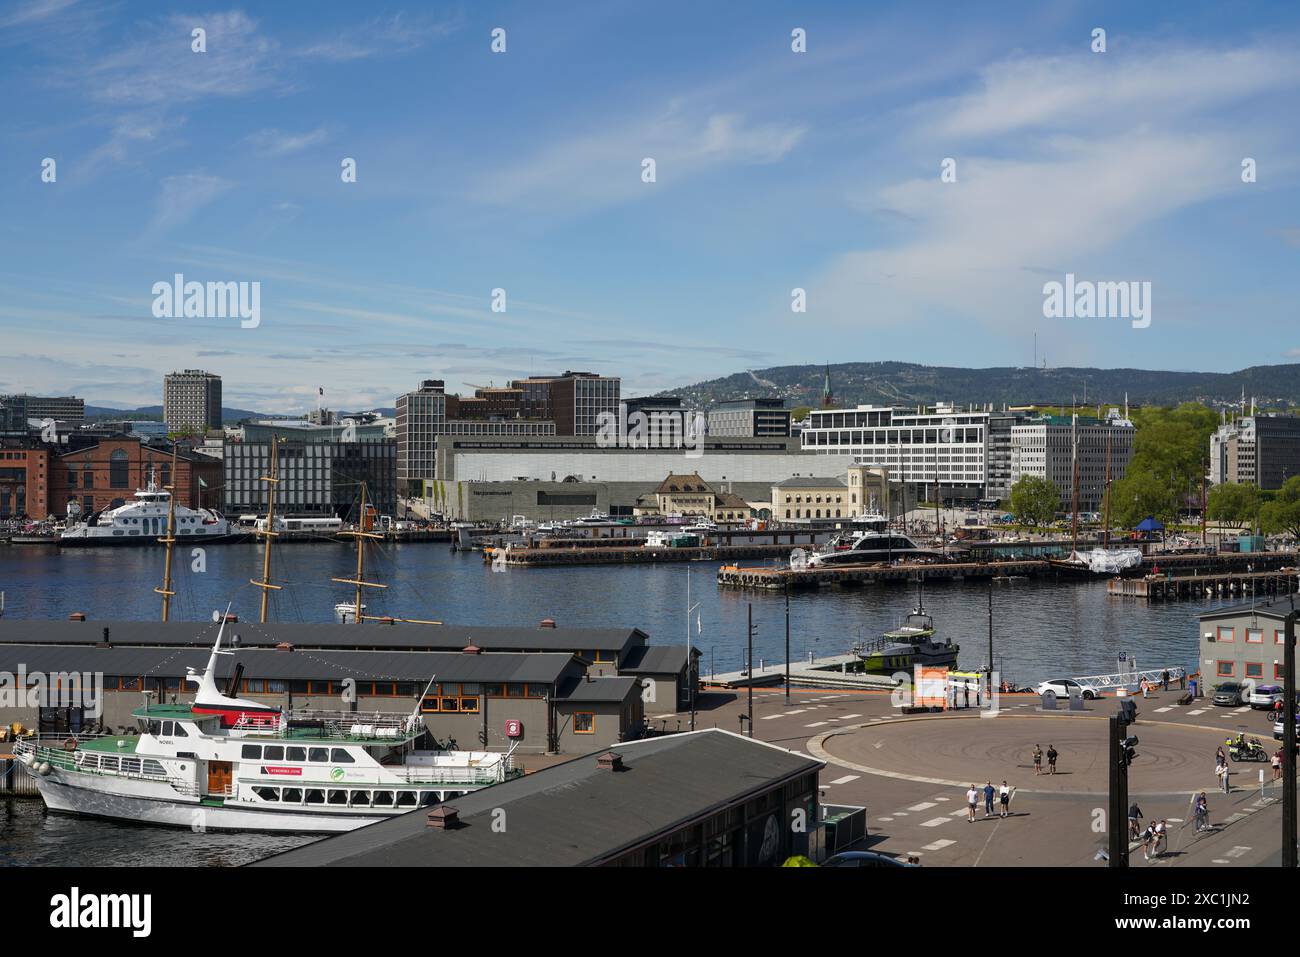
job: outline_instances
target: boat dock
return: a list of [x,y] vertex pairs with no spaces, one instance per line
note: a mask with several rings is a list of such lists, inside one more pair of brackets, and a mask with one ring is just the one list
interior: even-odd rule
[[486,546],[483,551],[485,562],[493,562],[497,553],[502,551],[506,566],[545,567],[602,564],[645,564],[696,561],[720,561],[773,558],[788,560],[792,547],[787,544],[747,544],[743,545],[712,545],[688,547],[606,546],[568,548],[537,548],[531,547],[498,549]]
[[[850,688],[861,690],[892,690],[898,683],[889,676],[848,671],[849,666],[859,664],[859,658],[851,653],[806,661],[790,661],[790,685],[805,687]],[[785,676],[785,664],[759,661],[752,676],[746,671],[737,671],[714,675],[702,680],[702,684],[725,688],[760,687],[783,684]]]
[[922,575],[927,581],[951,579],[964,580],[983,580],[1038,576],[1050,573],[1051,567],[1047,561],[1026,560],[996,562],[915,563],[827,566],[797,569],[786,567],[754,567],[724,566],[718,570],[717,584],[736,587],[772,590],[843,586],[892,581],[909,582]]
[[1111,596],[1141,599],[1151,602],[1183,600],[1248,594],[1269,595],[1289,594],[1300,590],[1300,579],[1294,574],[1263,571],[1220,574],[1163,575],[1136,579],[1113,579],[1108,582],[1107,592]]

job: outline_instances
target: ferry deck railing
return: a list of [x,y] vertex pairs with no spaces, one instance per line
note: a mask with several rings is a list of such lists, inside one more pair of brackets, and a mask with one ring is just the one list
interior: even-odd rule
[[[115,777],[156,782],[165,782],[180,793],[191,794],[198,793],[194,783],[165,772],[148,771],[144,756],[72,749],[41,744],[31,738],[24,738],[14,743],[13,754],[27,767],[29,772],[40,774],[36,770],[42,763],[48,763],[50,767],[66,771],[108,777]],[[139,770],[127,770],[122,768],[122,759],[139,761]],[[115,767],[105,767],[102,760],[106,757],[116,758]],[[29,766],[24,758],[29,754],[32,760]],[[93,766],[89,763],[88,756],[93,756],[95,761]],[[67,736],[58,736],[65,741]]]

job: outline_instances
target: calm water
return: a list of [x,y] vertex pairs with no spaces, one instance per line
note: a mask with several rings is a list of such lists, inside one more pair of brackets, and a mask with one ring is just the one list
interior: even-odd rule
[[[445,544],[379,545],[368,555],[366,577],[391,586],[367,595],[368,613],[473,624],[532,625],[549,616],[562,626],[640,627],[654,643],[685,642],[687,576],[701,629],[697,642],[704,652],[703,670],[734,671],[743,664],[747,605],[753,605],[756,659],[783,660],[785,596],[720,589],[715,582],[717,564],[490,570],[477,554],[452,554]],[[1050,677],[1113,672],[1118,652],[1126,652],[1146,667],[1193,664],[1197,653],[1197,612],[1213,604],[1175,603],[1154,606],[1107,597],[1104,583],[1062,584],[1019,580],[994,587],[994,654],[1002,674],[1021,683]],[[155,549],[71,549],[0,546],[0,590],[6,592],[6,619],[63,618],[77,610],[93,619],[157,619],[160,606],[152,588],[161,582],[162,552]],[[0,806],[0,863],[148,863],[163,859],[203,866],[237,864],[309,839],[190,834],[45,815],[38,801],[16,800]],[[794,594],[791,598],[792,650],[796,657],[842,654],[857,637],[874,637],[897,624],[915,603],[915,588],[898,584]],[[289,621],[332,621],[335,602],[352,599],[347,587],[328,581],[355,573],[355,552],[348,544],[289,544],[277,550],[271,578],[287,587],[273,598],[273,618]],[[208,547],[204,572],[177,560],[173,619],[205,620],[229,602],[241,619],[256,619],[258,595],[247,579],[261,576],[259,545],[216,545]],[[987,585],[936,582],[926,588],[925,603],[942,634],[961,642],[960,666],[971,669],[987,662]]]

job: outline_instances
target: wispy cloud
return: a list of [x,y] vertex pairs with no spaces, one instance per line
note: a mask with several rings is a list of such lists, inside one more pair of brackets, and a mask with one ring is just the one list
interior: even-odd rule
[[6,14],[0,15],[0,30],[37,24],[55,17],[74,6],[78,0],[34,0],[34,2],[16,5]]
[[377,18],[331,37],[321,38],[293,51],[294,55],[307,59],[343,62],[365,59],[376,56],[396,56],[413,52],[435,39],[449,35],[459,29],[463,21],[458,17],[441,21],[430,17],[398,13],[388,17]]
[[197,212],[211,203],[234,183],[218,177],[200,173],[192,173],[168,177],[163,182],[155,204],[155,213],[146,230],[146,239],[157,239],[189,221]]
[[[724,113],[695,116],[683,115],[676,105],[644,120],[581,135],[547,147],[509,167],[487,174],[475,192],[483,202],[551,208],[590,208],[652,195],[649,190],[669,188],[705,171],[731,165],[767,164],[781,160],[797,145],[806,132],[806,127],[752,122],[740,115]],[[642,183],[642,162],[646,157],[656,161],[656,183]]]
[[322,127],[302,133],[291,133],[272,128],[260,130],[248,136],[248,144],[260,154],[273,157],[289,155],[314,146],[325,141],[329,135],[326,128]]

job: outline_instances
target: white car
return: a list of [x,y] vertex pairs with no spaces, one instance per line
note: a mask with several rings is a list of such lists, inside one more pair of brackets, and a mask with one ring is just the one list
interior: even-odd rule
[[1059,698],[1068,699],[1072,693],[1077,693],[1087,700],[1092,700],[1100,697],[1100,692],[1093,686],[1084,684],[1072,679],[1055,679],[1039,683],[1033,688],[1036,694],[1042,695],[1051,690]]
[[1249,706],[1256,709],[1272,709],[1277,702],[1285,700],[1285,692],[1283,687],[1275,685],[1261,685],[1255,687],[1246,700]]

